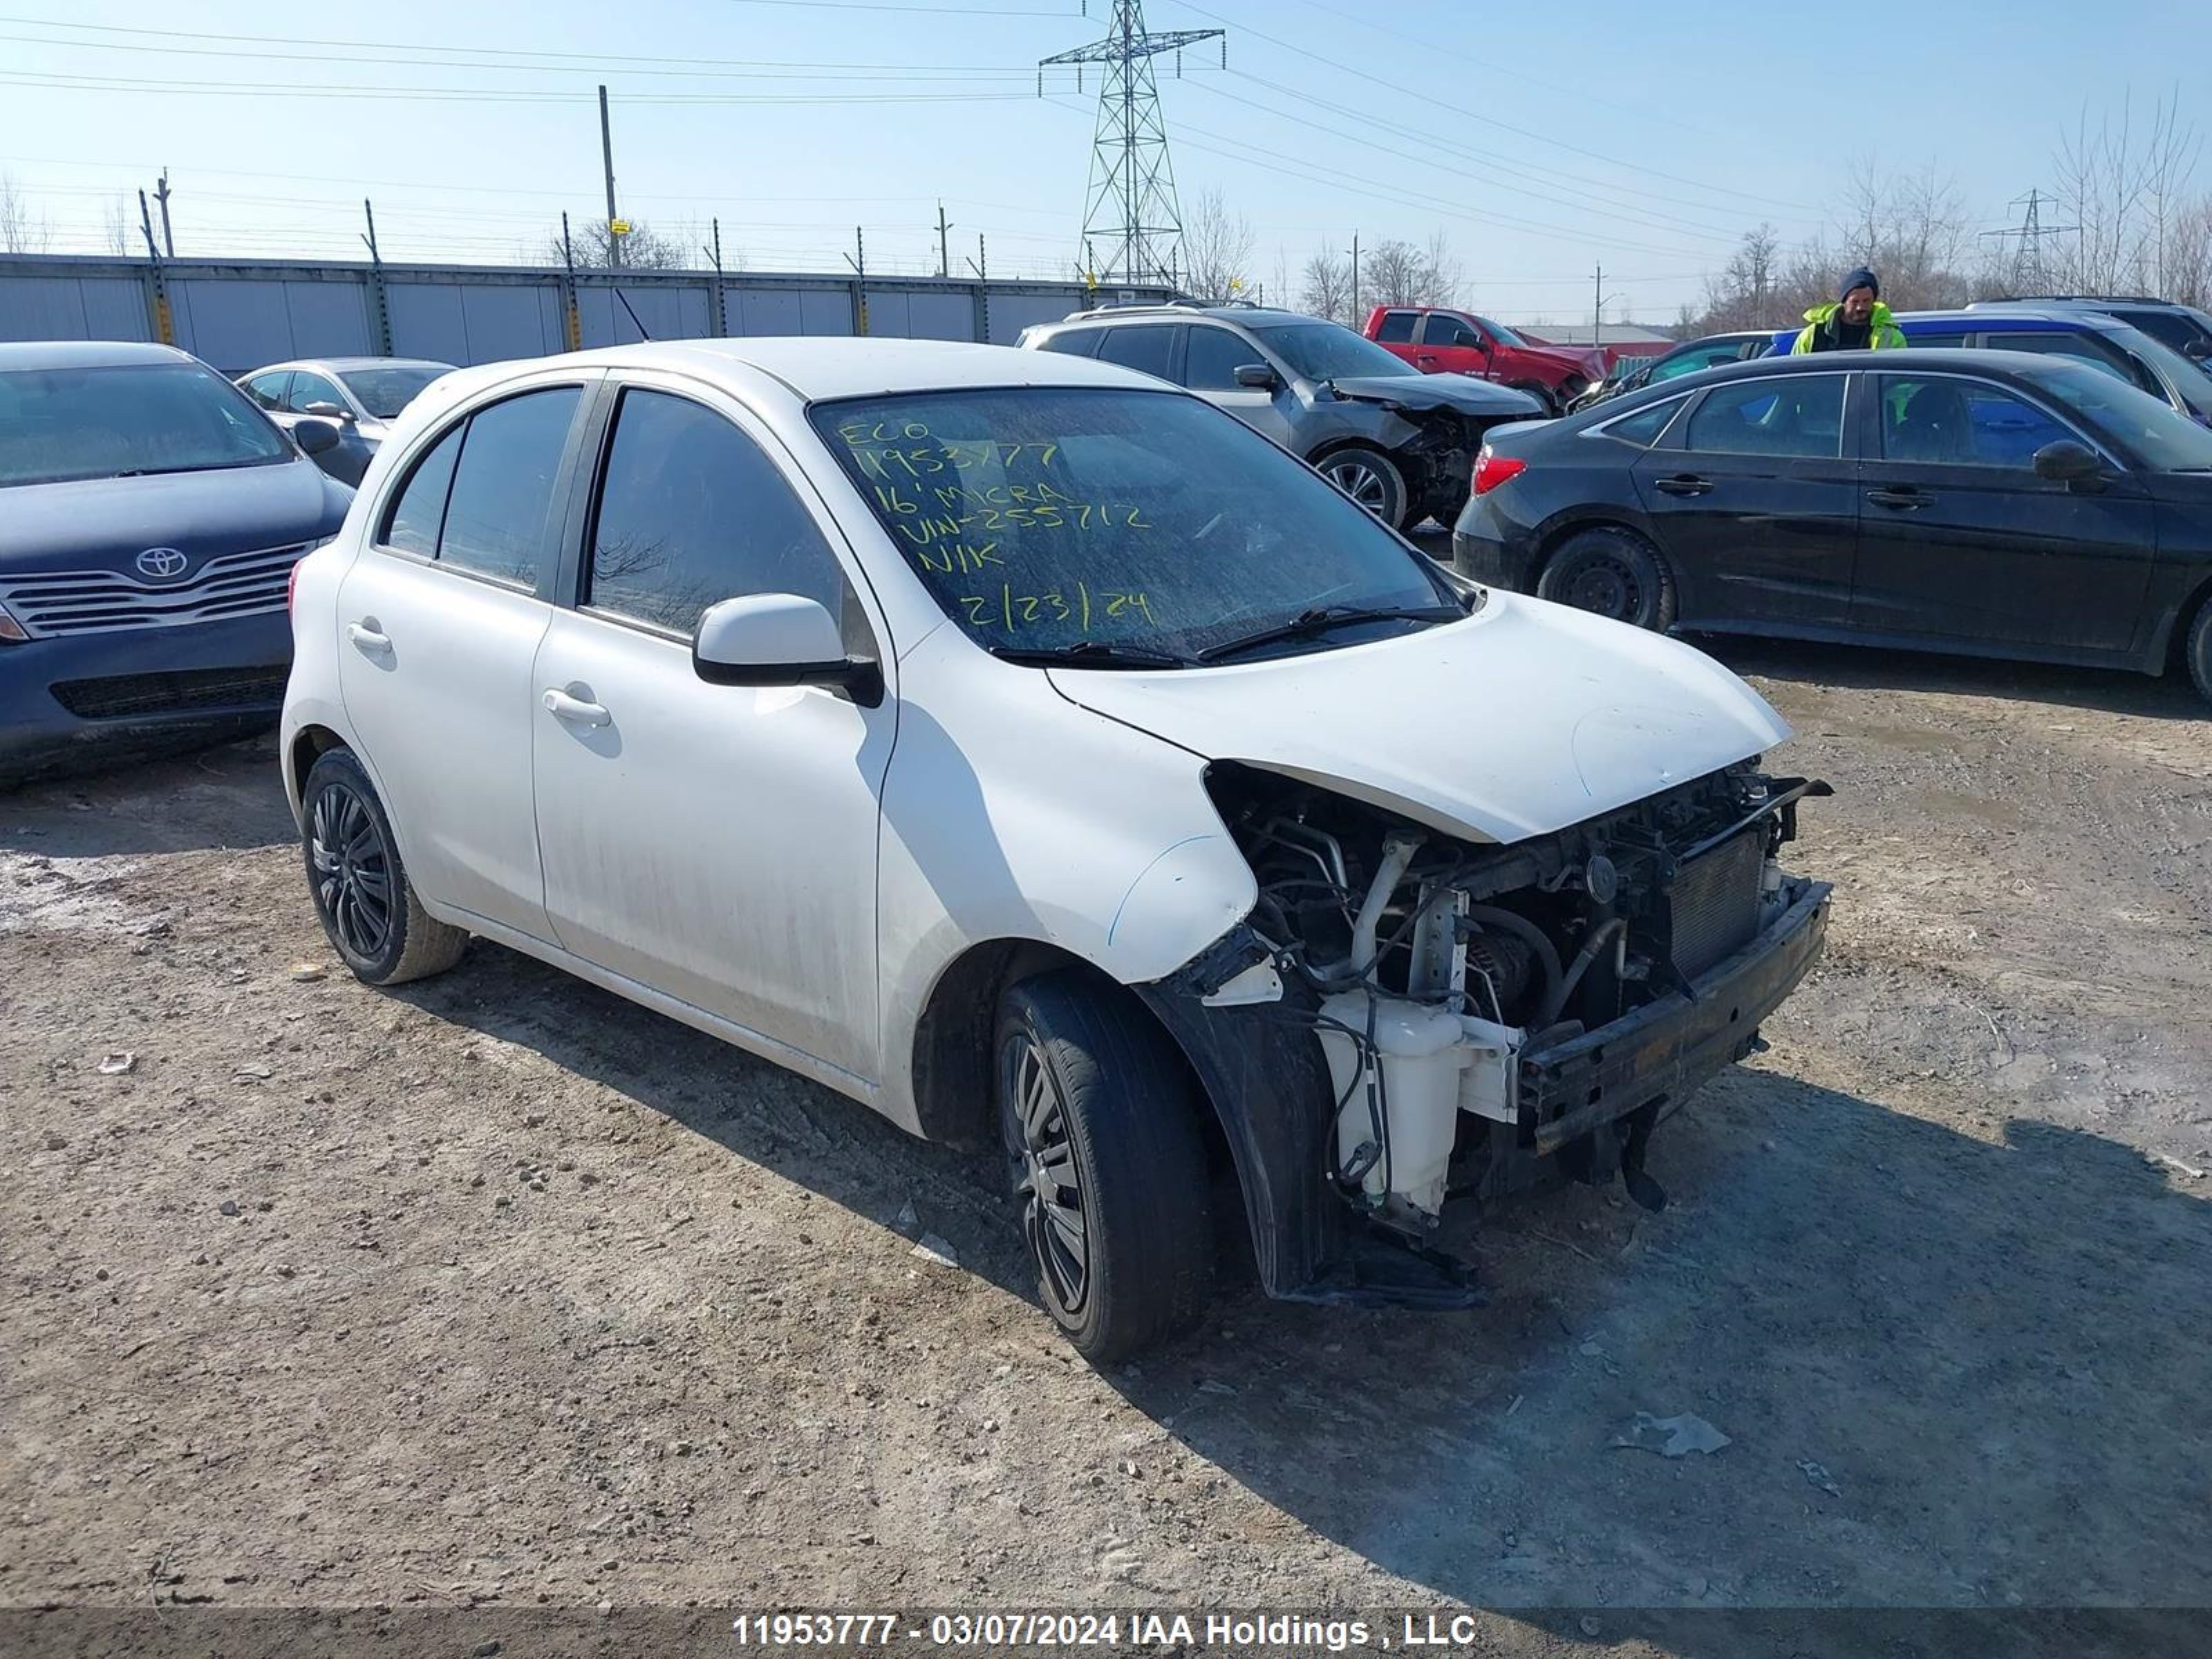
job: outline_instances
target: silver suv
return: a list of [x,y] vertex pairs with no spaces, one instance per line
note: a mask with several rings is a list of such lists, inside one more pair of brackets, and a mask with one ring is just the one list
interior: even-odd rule
[[1144,372],[1190,390],[1307,461],[1368,510],[1395,528],[1410,529],[1431,516],[1451,523],[1470,496],[1472,464],[1486,431],[1501,423],[1542,416],[1542,405],[1527,394],[1461,374],[1426,374],[1348,328],[1304,314],[1255,307],[1176,305],[1091,311],[1024,331],[1020,346],[1101,359]]

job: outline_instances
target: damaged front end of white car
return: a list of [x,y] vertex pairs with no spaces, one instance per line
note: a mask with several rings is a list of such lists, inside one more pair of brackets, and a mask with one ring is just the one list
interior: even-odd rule
[[1798,803],[1831,792],[1819,781],[1769,776],[1747,760],[1560,830],[1503,845],[1471,840],[1316,783],[1232,761],[1212,765],[1206,786],[1259,884],[1249,918],[1176,974],[1139,989],[1189,1054],[1221,1115],[1249,1212],[1261,1276],[1270,1294],[1297,1299],[1456,1307],[1480,1300],[1464,1226],[1489,1202],[1556,1171],[1595,1185],[1620,1178],[1637,1203],[1656,1210],[1666,1196],[1646,1162],[1655,1130],[1701,1083],[1761,1047],[1758,1026],[1808,972],[1823,946],[1830,887],[1786,873],[1778,857],[1796,835]]

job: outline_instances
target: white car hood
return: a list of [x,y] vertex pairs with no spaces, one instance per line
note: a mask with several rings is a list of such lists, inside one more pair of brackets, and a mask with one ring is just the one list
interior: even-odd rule
[[1147,672],[1050,669],[1054,688],[1075,703],[1214,760],[1244,762],[1356,797],[1462,838],[1506,843],[1562,829],[1759,753],[1790,736],[1790,727],[1755,690],[1708,656],[1677,641],[1540,600],[1492,591],[1475,617],[1384,641],[1201,670]]

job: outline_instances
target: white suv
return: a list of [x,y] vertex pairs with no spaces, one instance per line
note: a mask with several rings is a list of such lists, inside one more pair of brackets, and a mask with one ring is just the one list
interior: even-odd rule
[[1828,890],[1773,864],[1809,784],[1755,769],[1787,728],[1747,685],[1688,647],[1540,602],[1459,585],[1279,448],[1196,398],[1115,367],[1059,355],[916,342],[749,340],[638,347],[459,372],[424,392],[378,453],[338,540],[299,565],[282,758],[314,901],[333,944],[362,981],[386,985],[451,967],[475,933],[533,955],[856,1097],[918,1134],[1002,1149],[1046,1308],[1090,1356],[1127,1354],[1194,1317],[1207,1292],[1217,1200],[1244,1209],[1264,1288],[1279,1296],[1464,1306],[1476,1296],[1465,1267],[1431,1247],[1448,1198],[1494,1199],[1553,1160],[1658,1202],[1644,1154],[1654,1125],[1697,1084],[1740,1055],[1820,951]]

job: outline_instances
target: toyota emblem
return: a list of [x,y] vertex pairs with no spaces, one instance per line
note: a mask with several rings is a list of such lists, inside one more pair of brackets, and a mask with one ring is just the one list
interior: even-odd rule
[[137,569],[149,577],[164,580],[175,578],[184,571],[188,562],[186,556],[181,550],[170,547],[157,547],[146,550],[137,556],[135,562]]

